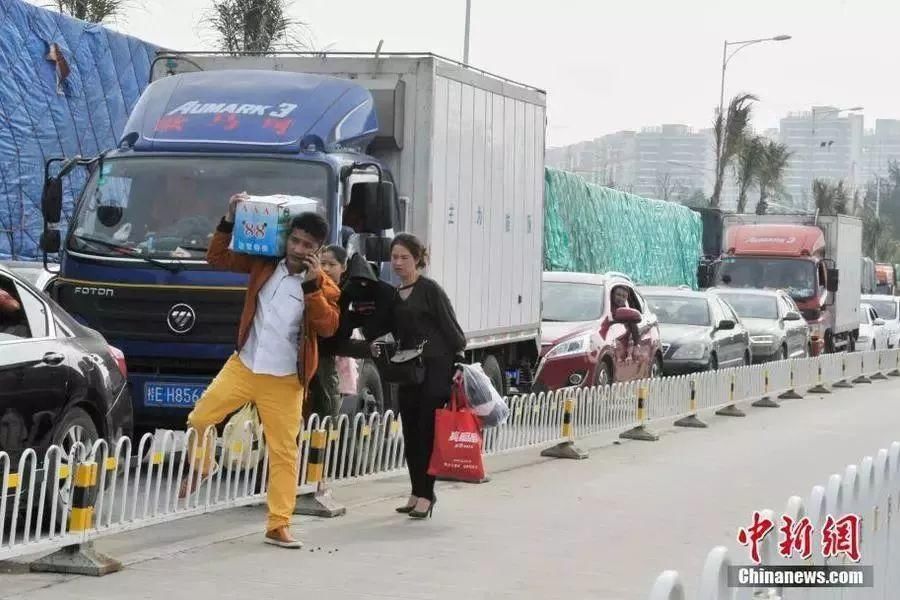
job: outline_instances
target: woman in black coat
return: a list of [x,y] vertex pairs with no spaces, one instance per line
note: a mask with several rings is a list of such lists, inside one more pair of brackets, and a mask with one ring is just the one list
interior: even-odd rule
[[[457,320],[449,298],[437,282],[421,274],[421,270],[426,266],[427,252],[421,241],[411,234],[398,234],[391,243],[391,262],[393,270],[400,280],[392,310],[390,329],[399,350],[416,349],[424,343],[422,355],[425,367],[424,381],[420,384],[400,384],[398,392],[406,459],[412,488],[407,504],[395,510],[415,518],[430,517],[436,500],[434,493],[435,478],[427,473],[434,443],[435,425],[435,411],[449,403],[456,361],[460,359],[466,346],[465,335]],[[379,355],[378,345],[373,347],[373,354]]]

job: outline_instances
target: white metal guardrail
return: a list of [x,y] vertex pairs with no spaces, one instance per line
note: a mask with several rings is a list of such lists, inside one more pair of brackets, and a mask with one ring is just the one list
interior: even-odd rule
[[[215,442],[218,463],[224,465],[194,494],[185,500],[177,498],[182,479],[193,476],[194,468],[183,449],[196,433],[168,432],[154,443],[151,433],[135,443],[124,437],[111,445],[102,439],[89,449],[76,444],[67,456],[56,446],[39,457],[32,449],[15,458],[0,451],[0,560],[85,543],[99,537],[198,514],[265,502],[268,455],[253,451],[264,434],[247,423],[239,447],[222,448],[222,440],[235,438],[228,429]],[[777,399],[795,397],[818,387],[891,373],[900,377],[900,349],[798,359],[690,375],[620,383],[602,388],[582,388],[508,398],[510,417],[502,426],[485,431],[484,455],[494,455],[554,445],[573,445],[579,439],[604,433],[651,440],[656,438],[649,429],[672,425],[705,426],[700,417],[712,412],[724,415],[744,416],[738,405],[777,406]],[[301,427],[298,492],[300,496],[314,495],[324,480],[340,485],[397,473],[405,467],[401,420],[389,411],[384,414],[342,416],[335,421],[314,415]]]
[[[774,527],[759,545],[760,567],[830,567],[857,564],[845,553],[835,556],[824,556],[821,551],[820,534],[827,529],[826,522],[829,517],[838,521],[847,514],[860,516],[858,565],[872,567],[872,576],[869,587],[781,587],[775,586],[733,587],[729,585],[728,569],[736,564],[745,565],[752,564],[749,559],[735,560],[725,546],[717,546],[709,552],[699,578],[699,589],[690,597],[702,600],[734,600],[746,598],[766,598],[788,600],[818,598],[840,598],[844,600],[887,600],[897,598],[900,587],[900,526],[896,514],[900,508],[900,442],[893,442],[889,448],[879,450],[875,457],[867,456],[858,465],[849,465],[842,474],[832,474],[825,486],[814,486],[806,499],[796,496],[789,498],[782,513],[778,514],[768,509],[760,511],[762,518],[771,521]],[[805,517],[812,527],[812,552],[806,560],[797,552],[786,558],[778,550],[778,531],[784,524],[782,515],[791,518],[789,524],[795,524]],[[666,570],[656,579],[649,596],[650,600],[686,600],[680,573]]]

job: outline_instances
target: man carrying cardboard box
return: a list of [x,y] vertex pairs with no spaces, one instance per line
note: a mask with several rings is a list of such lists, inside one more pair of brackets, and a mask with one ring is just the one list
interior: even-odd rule
[[[268,517],[265,542],[286,548],[299,548],[302,544],[291,535],[289,527],[294,507],[298,477],[297,454],[302,405],[311,379],[317,368],[317,337],[332,337],[339,325],[339,289],[321,270],[317,254],[328,238],[328,223],[316,213],[304,213],[294,218],[287,234],[285,257],[281,259],[239,254],[229,250],[238,203],[248,198],[239,193],[230,199],[226,215],[219,224],[208,249],[207,262],[214,267],[250,275],[240,322],[237,349],[199,400],[187,420],[202,440],[205,431],[250,402],[255,403],[264,431],[269,454]],[[214,471],[212,447],[202,451],[202,441],[192,447],[192,459],[204,458],[194,477],[183,482],[180,498],[193,493]]]

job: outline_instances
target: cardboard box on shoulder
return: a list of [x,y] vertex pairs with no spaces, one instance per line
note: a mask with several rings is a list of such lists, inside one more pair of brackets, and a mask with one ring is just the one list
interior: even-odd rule
[[287,236],[293,218],[305,212],[318,212],[318,201],[312,198],[284,195],[272,195],[270,196],[249,196],[247,200],[241,201],[236,208],[235,222],[230,249],[241,254],[269,257],[284,257]]

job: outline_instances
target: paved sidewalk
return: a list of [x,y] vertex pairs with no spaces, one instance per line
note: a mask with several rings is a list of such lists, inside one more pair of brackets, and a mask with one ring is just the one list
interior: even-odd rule
[[[708,430],[667,430],[658,442],[628,442],[609,446],[610,439],[593,439],[591,458],[584,461],[541,460],[535,451],[502,460],[507,470],[492,466],[493,481],[483,485],[439,484],[439,499],[432,521],[418,522],[393,512],[406,491],[404,479],[366,483],[337,489],[335,494],[353,507],[346,516],[331,520],[297,519],[307,547],[295,552],[266,546],[261,539],[262,512],[259,508],[236,510],[99,542],[97,546],[130,562],[125,571],[99,579],[43,575],[0,575],[0,598],[104,600],[108,598],[225,599],[318,597],[331,600],[384,599],[644,599],[660,570],[678,568],[689,591],[695,590],[704,558],[713,545],[726,544],[736,551],[735,534],[757,508],[781,509],[790,494],[806,497],[811,487],[900,437],[900,383],[894,381],[782,404],[780,409],[747,409],[747,418],[710,417]],[[184,550],[205,535],[200,547]]]

